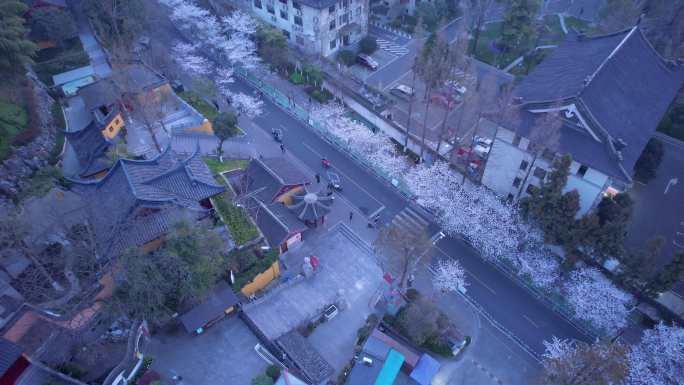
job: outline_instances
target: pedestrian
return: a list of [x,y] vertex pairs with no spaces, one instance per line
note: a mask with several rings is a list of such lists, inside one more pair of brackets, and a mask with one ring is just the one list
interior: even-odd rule
[[282,153],[284,154],[285,152],[285,148],[284,144],[280,144],[280,148]]
[[321,179],[320,175],[317,173],[316,172],[315,176],[317,183],[320,183]]
[[349,220],[351,224],[352,221],[354,212],[352,211],[350,211],[349,216]]

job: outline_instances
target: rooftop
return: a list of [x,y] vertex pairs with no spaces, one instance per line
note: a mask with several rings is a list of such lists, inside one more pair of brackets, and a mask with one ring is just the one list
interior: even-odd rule
[[[684,67],[665,60],[657,53],[638,27],[604,36],[588,38],[582,36],[562,43],[527,76],[516,89],[515,93],[526,107],[574,104],[587,122],[590,130],[594,131],[607,151],[609,151],[608,135],[612,139],[613,145],[625,148],[618,149],[622,158],[619,162],[616,155],[611,154],[626,172],[622,179],[630,179],[635,162],[684,82]],[[625,146],[615,144],[618,140]]]
[[240,302],[229,285],[225,281],[221,281],[205,301],[195,307],[186,313],[180,316],[180,320],[187,332],[193,332],[207,323],[225,314],[224,311],[230,307],[234,306]]
[[298,221],[294,214],[288,210],[284,204],[278,202],[270,204],[264,203],[255,198],[248,199],[248,211],[265,237],[271,247],[277,247],[291,235],[298,232],[302,232],[308,229],[302,222]]
[[278,338],[275,342],[296,364],[306,377],[315,384],[319,384],[333,375],[334,371],[330,365],[307,340],[296,330],[292,330]]
[[271,204],[284,186],[302,185],[308,183],[308,178],[294,166],[288,162],[285,158],[268,158],[266,159],[253,159],[245,171],[245,173],[240,182],[242,185],[237,187],[245,193],[252,193],[254,197],[267,204]]
[[178,159],[177,155],[168,149],[151,160],[137,160],[119,159],[104,177],[96,181],[74,181],[74,190],[83,197],[90,222],[93,227],[100,256],[108,257],[119,253],[129,247],[142,245],[166,233],[173,222],[182,218],[202,216],[207,210],[199,202],[224,191],[224,186],[217,185],[210,171],[197,152],[184,159]]

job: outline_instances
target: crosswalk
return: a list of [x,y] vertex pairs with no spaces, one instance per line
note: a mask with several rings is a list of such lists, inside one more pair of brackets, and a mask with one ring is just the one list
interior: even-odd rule
[[393,54],[400,56],[406,55],[409,51],[406,47],[401,46],[395,43],[382,39],[377,39],[377,43],[380,48]]
[[426,231],[429,224],[429,222],[425,219],[416,211],[410,207],[406,207],[395,216],[390,223],[390,226],[403,230],[410,233],[418,232],[422,231]]

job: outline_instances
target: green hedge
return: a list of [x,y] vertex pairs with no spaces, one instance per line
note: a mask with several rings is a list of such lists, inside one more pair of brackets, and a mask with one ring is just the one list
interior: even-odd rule
[[218,196],[213,199],[214,206],[226,225],[227,225],[237,245],[242,245],[256,238],[259,234],[259,233],[256,227],[250,220],[244,210],[234,205],[229,199],[228,195],[225,193]]
[[8,158],[12,152],[12,145],[16,136],[27,127],[28,120],[27,113],[23,108],[17,105],[0,101],[0,160]]
[[205,101],[201,96],[196,93],[192,91],[184,91],[178,95],[189,104],[196,110],[201,113],[204,117],[211,121],[218,115],[217,109],[211,104]]
[[[278,258],[278,251],[273,249],[266,253],[260,256],[256,256],[253,250],[233,250],[228,256],[229,266],[240,265],[240,269],[235,276],[235,282],[233,286],[234,290],[237,291],[241,290],[245,285],[249,283],[259,274],[267,270]],[[242,266],[247,259],[251,262],[248,266]],[[248,252],[252,256],[245,256]]]

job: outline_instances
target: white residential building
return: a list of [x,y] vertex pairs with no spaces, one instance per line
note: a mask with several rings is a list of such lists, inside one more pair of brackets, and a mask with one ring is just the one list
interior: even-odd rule
[[[581,36],[565,41],[527,76],[514,90],[516,112],[505,117],[490,117],[478,123],[496,131],[481,182],[503,197],[514,200],[529,193],[535,186],[539,186],[551,168],[552,159],[561,154],[570,154],[573,159],[565,191],[577,190],[580,196],[580,216],[592,209],[603,195],[624,191],[632,184],[634,165],[684,81],[684,68],[681,63],[664,60],[653,48],[637,26],[614,34],[588,38]],[[551,130],[544,118],[551,112],[561,114],[557,143],[531,152],[529,138],[549,135],[544,130]]]
[[330,56],[339,50],[356,42],[366,35],[368,31],[368,21],[369,5],[368,0],[252,0],[252,10],[260,19],[282,31],[291,43],[297,46],[306,52],[319,54],[323,56]]

